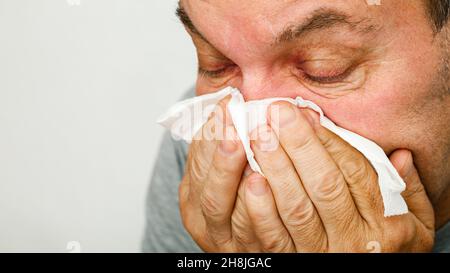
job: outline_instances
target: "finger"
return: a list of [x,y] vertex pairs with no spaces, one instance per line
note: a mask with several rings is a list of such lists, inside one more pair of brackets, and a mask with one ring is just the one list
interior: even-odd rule
[[246,168],[243,175],[242,179],[239,185],[237,198],[233,213],[231,218],[232,224],[232,228],[233,240],[236,244],[236,249],[240,252],[249,252],[254,253],[260,251],[261,247],[252,226],[247,210],[245,203],[245,185],[249,175],[254,173],[247,164]]
[[390,156],[390,160],[403,179],[406,185],[406,189],[402,194],[408,206],[409,211],[413,214],[430,230],[434,230],[434,222],[435,224],[433,208],[418,174],[413,162],[413,157],[410,151],[404,149],[400,149],[393,152]]
[[207,121],[202,127],[195,135],[190,146],[190,150],[195,150],[195,154],[198,158],[207,159],[211,159],[205,162],[211,163],[212,154],[215,150],[217,145],[217,140],[220,140],[224,138],[224,128],[228,125],[232,125],[231,118],[227,112],[227,105],[230,99],[229,95],[218,103],[215,108],[209,116]]
[[312,201],[318,212],[328,236],[335,238],[343,234],[348,231],[350,225],[357,225],[361,224],[361,219],[345,181],[343,175],[316,135],[309,122],[297,107],[287,102],[277,102],[272,104],[269,111],[270,115],[269,119],[272,127],[275,127],[275,131],[278,135],[281,145],[291,160],[302,182],[305,189]]
[[199,207],[194,204],[190,199],[189,190],[189,183],[182,181],[179,188],[179,204],[181,220],[183,225],[192,238],[199,246],[203,251],[209,252],[214,250],[214,247],[207,238],[205,239],[206,228],[206,224],[203,216]]
[[189,198],[193,203],[198,204],[199,202],[199,197],[202,191],[204,185],[204,181],[207,177],[209,169],[210,170],[214,154],[217,148],[218,140],[223,139],[223,133],[224,129],[230,122],[230,118],[227,119],[226,110],[226,106],[230,98],[227,97],[220,101],[209,117],[207,122],[203,126],[196,134],[192,142],[189,147],[189,151],[187,159],[186,170],[186,174],[191,178],[186,181],[190,183],[189,190]]
[[380,190],[377,182],[378,178],[377,174],[368,160],[356,149],[341,138],[326,128],[320,125],[318,114],[308,109],[301,109],[302,113],[309,118],[313,125],[317,137],[330,155],[342,173],[353,198],[355,204],[358,210],[365,220],[372,222],[378,221],[382,217],[384,217],[384,208]]
[[257,238],[259,240],[262,250],[266,252],[295,252],[295,247],[288,232],[284,226],[280,218],[269,186],[266,180],[259,174],[256,173],[249,176],[245,185],[245,200],[248,214]]
[[244,149],[237,138],[237,134],[231,125],[229,137],[219,141],[219,143],[213,156],[213,160],[207,178],[205,179],[202,193],[200,197],[200,204],[207,226],[208,233],[215,243],[219,245],[231,242],[231,216],[234,206],[236,198],[238,186],[245,166],[246,160]]
[[314,206],[302,185],[299,177],[291,161],[279,143],[277,137],[270,127],[264,126],[258,128],[251,134],[252,146],[256,159],[260,166],[271,188],[279,214],[284,224],[294,241],[297,251],[302,252],[319,252],[326,246],[326,235],[320,218]]
[[201,197],[204,191],[205,182],[208,178],[213,163],[214,157],[218,148],[219,140],[223,139],[222,130],[228,122],[224,117],[229,96],[220,102],[208,119],[207,123],[197,133],[190,146],[186,167],[186,173],[181,184],[179,193],[180,197],[180,210],[182,215],[183,223],[188,231],[201,248],[205,250],[212,249],[210,250],[218,249],[214,244],[214,240],[205,235],[209,232],[205,218],[203,213]]

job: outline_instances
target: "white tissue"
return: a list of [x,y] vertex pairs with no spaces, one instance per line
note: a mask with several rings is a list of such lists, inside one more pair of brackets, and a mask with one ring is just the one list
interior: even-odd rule
[[[384,216],[386,217],[408,213],[408,208],[401,194],[405,189],[406,185],[380,146],[369,140],[345,129],[336,126],[332,121],[325,117],[321,108],[312,102],[302,99],[300,96],[295,99],[289,98],[274,98],[245,102],[243,97],[240,91],[231,87],[228,87],[220,91],[202,96],[198,96],[178,103],[169,109],[167,113],[158,119],[158,123],[170,130],[174,138],[182,139],[190,143],[195,135],[207,121],[219,101],[231,94],[231,99],[227,106],[238,135],[244,147],[249,164],[253,171],[263,174],[260,167],[254,158],[254,154],[250,146],[250,142],[249,133],[258,126],[267,123],[266,118],[266,112],[269,105],[276,101],[286,101],[303,108],[309,108],[320,114],[320,124],[334,133],[339,136],[363,154],[370,162],[378,175],[378,181],[384,205]],[[202,109],[202,113],[195,113],[198,109]]]

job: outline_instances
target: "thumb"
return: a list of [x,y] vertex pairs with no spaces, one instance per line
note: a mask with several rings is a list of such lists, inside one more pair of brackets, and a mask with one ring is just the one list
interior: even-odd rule
[[406,189],[402,194],[408,206],[409,211],[413,214],[423,223],[428,227],[434,227],[434,211],[418,173],[414,165],[412,153],[408,150],[404,149],[400,149],[393,152],[390,156],[390,160],[406,184]]

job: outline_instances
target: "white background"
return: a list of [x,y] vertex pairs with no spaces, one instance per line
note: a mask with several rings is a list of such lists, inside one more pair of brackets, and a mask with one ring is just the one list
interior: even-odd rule
[[79,241],[83,252],[139,252],[144,226],[144,202],[152,168],[163,130],[155,122],[157,116],[173,103],[194,83],[196,62],[194,48],[183,28],[174,15],[177,0],[0,0],[0,252],[67,252],[67,242]]

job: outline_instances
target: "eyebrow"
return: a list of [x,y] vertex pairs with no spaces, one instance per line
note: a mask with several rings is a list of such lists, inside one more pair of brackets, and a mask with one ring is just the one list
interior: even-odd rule
[[186,28],[188,28],[191,33],[195,34],[205,41],[209,43],[207,39],[199,32],[192,22],[192,21],[188,15],[183,7],[182,6],[180,1],[176,10],[176,15]]
[[[299,24],[289,24],[281,33],[277,35],[274,41],[274,45],[291,42],[313,31],[324,30],[339,26],[347,26],[351,30],[363,34],[368,34],[380,29],[380,27],[374,24],[373,25],[367,17],[358,21],[352,20],[351,16],[333,9],[319,8],[313,12],[305,21]],[[176,14],[185,27],[187,27],[191,32],[199,37],[206,42],[209,43],[207,39],[197,29],[183,7],[179,1]]]
[[366,18],[358,20],[353,20],[352,17],[344,13],[331,9],[319,8],[312,13],[303,23],[290,25],[280,34],[279,34],[275,40],[275,44],[290,42],[308,34],[309,33],[316,30],[324,30],[339,26],[347,26],[352,31],[362,34],[368,34],[380,29],[380,27],[370,22],[370,19]]

